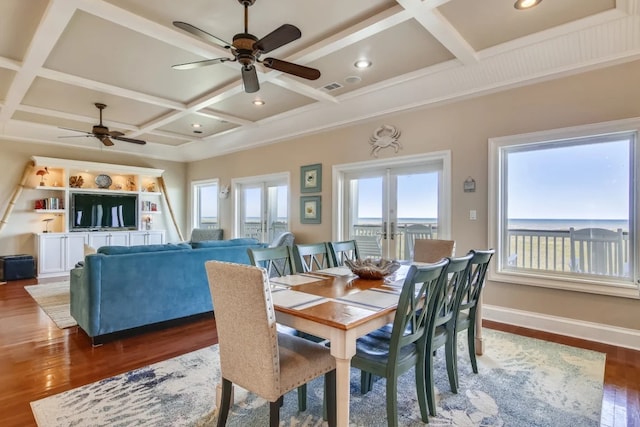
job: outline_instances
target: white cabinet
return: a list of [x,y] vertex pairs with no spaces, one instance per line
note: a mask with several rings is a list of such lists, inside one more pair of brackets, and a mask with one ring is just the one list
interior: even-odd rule
[[43,233],[36,236],[36,248],[38,268],[38,278],[51,277],[63,275],[74,267],[77,262],[84,259],[84,246],[87,241],[87,233]]
[[97,249],[103,246],[129,246],[129,232],[89,232],[88,235],[88,244],[93,248]]
[[158,230],[152,231],[135,231],[129,233],[129,246],[141,245],[164,244],[164,231]]
[[161,230],[150,230],[146,231],[124,231],[100,232],[41,233],[36,234],[36,246],[38,278],[54,277],[67,275],[79,261],[84,260],[85,243],[96,250],[103,246],[127,246],[161,244],[165,243],[165,232]]

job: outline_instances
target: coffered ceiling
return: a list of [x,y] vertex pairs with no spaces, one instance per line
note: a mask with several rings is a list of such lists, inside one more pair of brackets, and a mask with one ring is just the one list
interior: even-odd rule
[[[58,144],[90,150],[106,149],[136,155],[183,161],[197,160],[426,105],[458,99],[640,58],[640,0],[545,0],[532,10],[515,10],[512,0],[257,0],[249,9],[248,31],[260,38],[285,23],[299,27],[302,37],[265,55],[315,68],[322,72],[319,80],[307,80],[257,65],[260,91],[245,94],[237,61],[188,70],[172,69],[174,64],[231,56],[224,47],[207,42],[173,26],[172,21],[184,21],[226,41],[244,30],[243,7],[235,0],[1,0],[0,5],[0,139]],[[99,140],[60,127],[89,131],[99,120],[95,102],[107,104],[102,121],[112,130],[123,132],[126,137],[147,140],[146,146],[117,141],[113,147],[103,147]],[[355,60],[367,58],[373,66],[361,70],[354,67]],[[261,107],[252,104],[256,98],[265,102]]]

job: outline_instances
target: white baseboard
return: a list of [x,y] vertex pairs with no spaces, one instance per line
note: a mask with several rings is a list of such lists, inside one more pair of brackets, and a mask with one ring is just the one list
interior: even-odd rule
[[572,337],[636,350],[640,350],[640,330],[631,329],[560,317],[484,304],[482,308],[483,318],[489,320]]

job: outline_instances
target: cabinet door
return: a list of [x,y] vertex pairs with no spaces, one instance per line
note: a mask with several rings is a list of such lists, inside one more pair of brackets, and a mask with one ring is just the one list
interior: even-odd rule
[[48,235],[39,235],[37,238],[39,239],[38,248],[38,274],[40,275],[49,273],[64,272],[66,269],[66,235],[62,234],[52,234]]
[[163,244],[164,242],[164,232],[162,231],[149,231],[148,234],[147,239],[147,243],[145,243],[149,245],[156,244]]
[[130,246],[134,246],[145,245],[147,240],[146,236],[148,232],[144,231],[138,231],[136,232],[131,232],[129,235],[129,244]]
[[110,245],[109,241],[109,237],[110,233],[104,232],[91,232],[88,236],[88,245],[97,250],[97,249],[103,246],[108,246]]
[[78,262],[84,260],[84,246],[87,241],[86,235],[83,233],[68,233],[65,238],[66,254],[66,266],[65,270],[69,270],[73,269]]
[[107,243],[111,246],[129,246],[129,233],[127,232],[117,232],[113,233],[109,233],[109,243]]

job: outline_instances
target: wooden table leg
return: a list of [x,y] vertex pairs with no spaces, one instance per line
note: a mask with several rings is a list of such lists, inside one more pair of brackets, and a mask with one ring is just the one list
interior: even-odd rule
[[350,359],[340,359],[336,358],[336,392],[337,414],[337,427],[345,427],[349,426],[350,386]]

